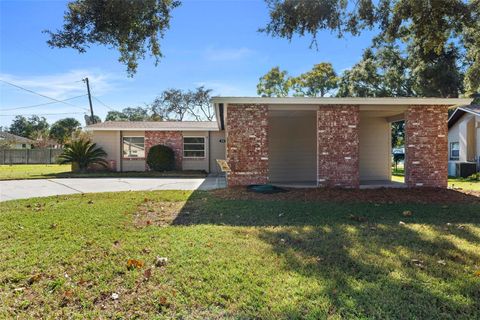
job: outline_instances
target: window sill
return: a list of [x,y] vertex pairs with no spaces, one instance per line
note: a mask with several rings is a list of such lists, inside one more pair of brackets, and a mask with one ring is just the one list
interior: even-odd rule
[[147,158],[143,157],[134,158],[136,157],[131,157],[129,158],[122,158],[122,160],[129,160],[127,161],[134,160],[144,160]]
[[183,159],[190,160],[204,160],[207,158],[205,157],[183,157]]

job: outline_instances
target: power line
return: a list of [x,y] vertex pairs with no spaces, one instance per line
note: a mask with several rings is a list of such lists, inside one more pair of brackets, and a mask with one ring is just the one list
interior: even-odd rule
[[42,113],[24,114],[18,114],[4,115],[0,115],[0,117],[4,117],[21,116],[32,116],[36,115],[40,116],[49,115],[57,115],[74,114],[86,114],[83,112],[65,112],[63,113]]
[[92,96],[95,100],[107,108],[112,111],[116,111],[115,110],[107,105],[99,99],[97,97],[93,96]]
[[12,86],[20,89],[34,94],[51,100],[69,105],[80,109],[88,111],[88,109],[81,107],[79,107],[73,104],[56,99],[42,94],[38,93],[34,91],[20,86],[4,80],[2,79],[0,79],[1,82],[8,84]]
[[[53,102],[49,102],[40,104],[32,105],[28,106],[11,108],[3,109],[0,111],[9,111],[14,110],[32,108],[47,105],[59,103],[56,101],[51,101]],[[74,99],[86,96],[86,94],[78,96],[77,96],[61,100],[63,102]]]

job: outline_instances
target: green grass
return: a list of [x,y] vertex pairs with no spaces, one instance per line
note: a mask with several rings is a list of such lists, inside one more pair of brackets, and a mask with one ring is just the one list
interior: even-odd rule
[[0,180],[25,179],[43,178],[54,175],[61,174],[65,174],[71,171],[71,165],[48,164],[41,165],[36,164],[32,165],[0,165]]
[[[448,187],[451,188],[458,188],[463,190],[474,191],[480,191],[480,181],[472,181],[467,179],[461,178],[449,178],[448,181]],[[405,183],[404,182],[404,172],[403,168],[398,170],[392,170],[392,181]]]
[[[15,201],[0,203],[0,318],[127,318],[187,318],[277,319],[281,318],[334,319],[354,318],[359,319],[474,319],[480,314],[480,260],[480,203],[438,204],[398,204],[239,200],[225,200],[204,192],[163,191],[159,192],[136,192],[77,195]],[[126,266],[128,258],[146,262],[143,268],[129,271]],[[156,256],[169,257],[166,267],[152,267]],[[368,222],[353,221],[349,215],[364,217]],[[410,218],[402,215],[403,210],[411,210],[413,214]],[[111,298],[112,292],[119,295],[118,301]],[[151,267],[151,277],[144,275]]]
[[65,165],[53,164],[49,165],[39,164],[33,165],[0,165],[0,180],[29,179],[61,178],[73,178],[108,177],[175,177],[179,176],[198,177],[204,177],[206,174],[200,171],[183,171],[161,172],[99,172],[77,173],[71,172],[71,165]]

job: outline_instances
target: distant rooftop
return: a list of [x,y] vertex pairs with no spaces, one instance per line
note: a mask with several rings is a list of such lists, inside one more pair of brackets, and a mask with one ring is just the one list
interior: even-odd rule
[[98,123],[86,126],[85,129],[88,131],[110,131],[114,130],[131,131],[141,131],[145,130],[154,131],[218,131],[219,129],[216,121],[105,121],[107,122]]
[[458,107],[448,120],[448,126],[449,128],[453,126],[465,113],[468,113],[473,114],[477,116],[480,116],[480,105],[464,105]]
[[0,139],[3,140],[12,141],[16,143],[29,144],[33,144],[34,142],[34,141],[27,138],[12,134],[8,132],[2,131],[0,131]]

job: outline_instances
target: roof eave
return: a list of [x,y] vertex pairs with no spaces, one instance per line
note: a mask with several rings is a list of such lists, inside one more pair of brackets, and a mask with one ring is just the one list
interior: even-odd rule
[[390,105],[394,106],[397,105],[401,106],[410,105],[443,105],[452,106],[470,104],[473,98],[400,98],[358,98],[306,97],[212,97],[211,102],[217,104],[221,103],[236,104],[306,104],[329,105]]

